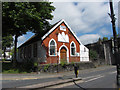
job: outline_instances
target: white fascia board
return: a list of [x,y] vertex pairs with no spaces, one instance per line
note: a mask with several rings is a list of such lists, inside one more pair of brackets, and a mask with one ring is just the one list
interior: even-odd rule
[[75,34],[74,33],[70,27],[64,19],[63,19],[50,30],[42,37],[42,41],[43,40],[54,30],[55,30],[55,28],[59,26],[62,22],[64,22],[73,34],[76,39],[77,39],[80,44],[82,44]]
[[42,41],[43,40],[54,30],[55,30],[55,28],[59,26],[63,21],[63,19],[51,29],[42,37]]
[[80,44],[82,44],[78,38],[74,33],[70,27],[64,19],[63,20],[64,22],[73,34],[76,39],[77,39]]

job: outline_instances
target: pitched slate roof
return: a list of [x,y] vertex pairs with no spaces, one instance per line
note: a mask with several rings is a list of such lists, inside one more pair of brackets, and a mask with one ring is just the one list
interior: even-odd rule
[[64,22],[71,32],[76,39],[79,43],[80,44],[82,44],[72,30],[69,26],[64,19],[63,19],[59,21],[53,25],[52,25],[51,29],[47,30],[46,29],[43,33],[35,35],[34,35],[24,43],[20,46],[18,48],[22,47],[26,45],[30,44],[39,40],[43,40],[57,28],[60,24]]

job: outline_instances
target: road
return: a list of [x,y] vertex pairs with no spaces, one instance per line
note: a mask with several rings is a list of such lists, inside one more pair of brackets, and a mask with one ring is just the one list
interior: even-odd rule
[[90,88],[118,88],[118,86],[116,84],[116,68],[110,68],[112,69],[108,69],[94,72],[86,74],[82,74],[80,75],[82,78],[82,82],[76,81],[77,82],[68,83],[63,85],[59,85],[50,87],[48,88],[79,88],[83,89]]
[[[79,76],[80,77],[82,78],[82,82],[76,81],[78,82],[73,83],[75,82],[64,84],[65,85],[61,85],[50,87],[53,88],[81,88],[79,87],[88,88],[114,88],[118,87],[116,85],[116,68],[114,67],[109,66],[111,67],[109,68],[104,68],[100,70],[91,70],[91,69],[80,71]],[[43,83],[51,81],[59,80],[63,79],[62,80],[69,78],[72,78],[76,76],[72,75],[66,76],[64,75],[63,77],[59,77],[45,78],[35,79],[19,80],[3,80],[2,83],[2,87],[5,88],[13,88],[17,87],[30,85],[34,84]],[[36,76],[37,78],[37,75]]]

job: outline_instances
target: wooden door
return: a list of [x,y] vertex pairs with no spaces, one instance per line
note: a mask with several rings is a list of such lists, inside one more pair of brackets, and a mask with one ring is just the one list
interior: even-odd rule
[[60,58],[61,62],[67,62],[67,52],[66,48],[63,47],[60,52]]

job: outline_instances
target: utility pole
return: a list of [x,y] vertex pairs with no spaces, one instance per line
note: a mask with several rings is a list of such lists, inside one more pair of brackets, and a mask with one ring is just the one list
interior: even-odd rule
[[118,58],[118,50],[117,39],[117,35],[115,23],[116,20],[113,8],[113,4],[112,0],[109,1],[111,14],[108,15],[111,17],[112,28],[113,30],[114,44],[114,55],[115,63],[117,66],[117,75],[116,80],[117,78],[117,84],[120,85],[120,62]]

